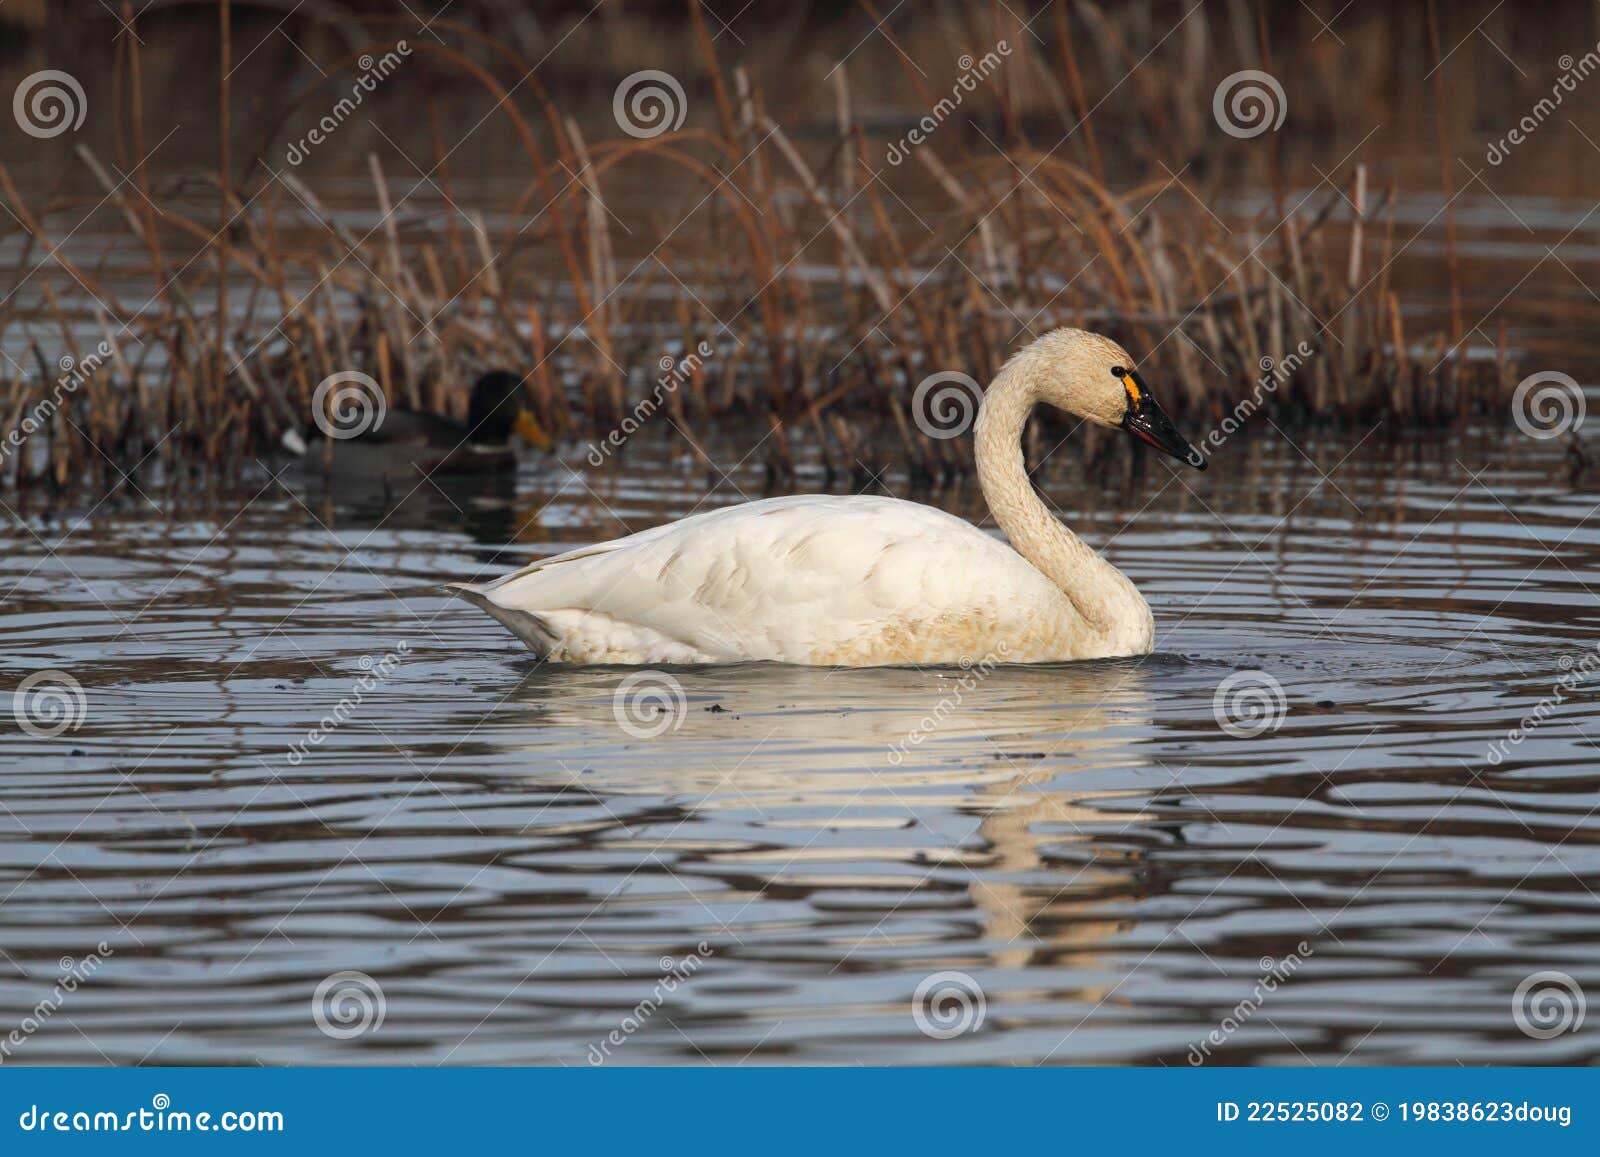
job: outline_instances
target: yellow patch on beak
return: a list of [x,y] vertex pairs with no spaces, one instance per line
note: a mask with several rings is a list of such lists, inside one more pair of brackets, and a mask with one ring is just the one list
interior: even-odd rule
[[553,445],[552,440],[529,410],[519,410],[514,429],[523,440],[540,449],[547,450]]
[[1130,374],[1124,374],[1122,380],[1123,383],[1132,403],[1136,406],[1140,404],[1142,396],[1139,387]]

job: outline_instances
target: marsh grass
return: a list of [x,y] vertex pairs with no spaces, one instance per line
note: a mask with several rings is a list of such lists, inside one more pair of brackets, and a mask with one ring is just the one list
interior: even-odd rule
[[[61,221],[73,202],[30,203],[2,164],[0,190],[24,239],[16,275],[41,252],[51,256],[35,316],[0,306],[0,330],[23,324],[36,373],[0,380],[0,428],[11,430],[58,386],[60,358],[83,362],[89,333],[111,350],[0,474],[21,487],[111,477],[146,458],[218,469],[273,451],[286,429],[307,427],[316,384],[335,372],[359,368],[379,380],[390,404],[464,415],[466,386],[480,368],[503,364],[526,372],[530,399],[547,426],[574,439],[597,439],[626,419],[675,356],[706,344],[715,351],[665,395],[660,412],[704,459],[704,432],[736,419],[760,425],[759,455],[775,478],[793,474],[794,439],[809,440],[831,476],[868,476],[892,459],[925,481],[953,478],[971,467],[965,439],[931,439],[910,409],[915,386],[931,373],[958,370],[982,382],[1028,337],[1060,324],[1099,329],[1133,349],[1170,410],[1201,431],[1223,421],[1292,350],[1314,350],[1272,391],[1264,410],[1277,423],[1432,425],[1501,409],[1514,380],[1503,329],[1494,348],[1465,357],[1451,226],[1451,329],[1408,333],[1405,306],[1393,286],[1396,190],[1374,188],[1359,162],[1318,191],[1291,199],[1272,159],[1270,210],[1226,223],[1172,169],[1114,187],[1089,115],[1101,94],[1088,89],[1079,51],[1127,55],[1115,22],[1096,6],[1057,4],[1042,42],[1019,36],[1004,70],[1057,77],[1053,149],[1031,143],[1043,131],[1006,74],[982,93],[1000,148],[951,127],[912,149],[892,174],[854,109],[849,66],[830,77],[833,129],[798,139],[768,114],[759,80],[721,58],[697,2],[686,5],[715,117],[650,138],[587,139],[516,50],[444,15],[412,46],[426,78],[448,73],[482,87],[514,131],[526,180],[507,225],[458,201],[431,83],[417,83],[420,131],[449,214],[395,212],[382,160],[365,157],[379,226],[362,235],[291,170],[265,165],[292,114],[327,98],[363,55],[392,48],[393,22],[365,19],[347,57],[270,123],[223,127],[216,170],[160,181],[140,163],[120,183],[87,145],[77,152],[142,250],[159,293],[136,309],[62,251]],[[654,235],[627,238],[645,257],[620,256],[607,188],[665,171],[692,190],[652,215]],[[1209,119],[1139,78],[1154,140],[1173,156],[1215,147]],[[116,120],[127,157],[146,157],[140,42],[118,38]],[[1264,24],[1234,4],[1234,39],[1261,65],[1270,63]],[[896,187],[913,170],[935,197],[914,213]],[[905,84],[933,109],[941,94],[908,67]],[[248,165],[231,164],[229,146],[249,134],[259,142]],[[1077,451],[1090,456],[1134,452],[1090,435]],[[220,59],[232,56],[227,17],[218,25]],[[195,188],[207,189],[217,216],[196,210]],[[236,102],[225,80],[217,96],[226,111]]]

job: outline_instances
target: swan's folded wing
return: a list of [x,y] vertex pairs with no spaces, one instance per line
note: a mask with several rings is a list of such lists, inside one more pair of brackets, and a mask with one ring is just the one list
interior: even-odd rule
[[962,520],[931,507],[887,498],[805,496],[756,502],[699,515],[629,537],[544,560],[474,591],[497,606],[536,615],[560,634],[633,630],[707,658],[764,658],[804,662],[875,631],[964,614],[1001,616],[1014,613],[1021,600],[1038,600],[1053,592],[1041,575],[1005,545]]

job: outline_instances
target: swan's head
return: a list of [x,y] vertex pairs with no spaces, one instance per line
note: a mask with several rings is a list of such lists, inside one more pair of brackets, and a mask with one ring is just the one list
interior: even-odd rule
[[1097,334],[1064,327],[1044,334],[1016,356],[1032,378],[1038,399],[1098,425],[1122,429],[1138,439],[1197,468],[1205,469],[1205,459],[1185,440],[1156,401],[1135,367],[1134,359],[1118,343]]

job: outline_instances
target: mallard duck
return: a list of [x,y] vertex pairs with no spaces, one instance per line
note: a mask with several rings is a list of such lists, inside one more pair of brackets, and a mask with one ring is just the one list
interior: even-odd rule
[[524,402],[521,377],[504,369],[485,372],[472,387],[466,423],[416,410],[386,408],[371,379],[359,374],[341,378],[331,398],[318,398],[314,404],[326,407],[327,421],[319,421],[308,439],[293,431],[283,439],[287,449],[307,460],[308,466],[342,476],[358,476],[398,484],[424,476],[454,476],[514,472],[517,462],[513,434],[539,449],[548,449],[553,443]]
[[1021,449],[1022,433],[1036,403],[1047,403],[1099,426],[1116,428],[1201,470],[1206,464],[1158,406],[1126,351],[1103,336],[1063,328],[1041,337],[1007,361],[984,396],[975,427],[975,456],[982,491],[1010,546],[954,515],[928,506],[886,497],[802,495],[744,503],[550,558],[486,584],[456,583],[447,588],[493,616],[544,658],[560,662],[636,664],[759,661],[851,666],[1038,662],[1138,655],[1152,650],[1154,626],[1151,610],[1131,580],[1058,521],[1030,484]]

